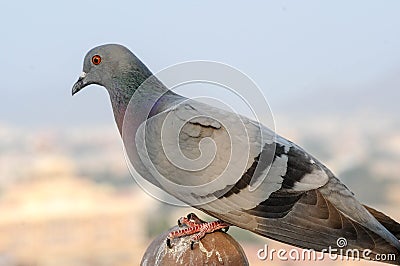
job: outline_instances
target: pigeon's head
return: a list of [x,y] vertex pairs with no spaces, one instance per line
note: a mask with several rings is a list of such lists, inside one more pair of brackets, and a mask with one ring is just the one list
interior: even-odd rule
[[[73,86],[72,91],[72,96],[88,85],[95,84],[103,86],[110,92],[115,90],[126,89],[133,86],[140,85],[139,81],[143,82],[151,73],[137,57],[127,48],[118,44],[105,44],[91,49],[86,55],[84,59],[82,73],[77,81]],[[135,84],[135,80],[138,84]]]

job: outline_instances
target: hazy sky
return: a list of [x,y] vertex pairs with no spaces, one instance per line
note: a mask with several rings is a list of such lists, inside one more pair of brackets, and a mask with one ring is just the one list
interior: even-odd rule
[[2,3],[0,19],[1,29],[0,56],[1,85],[0,124],[44,126],[65,125],[79,125],[87,123],[113,123],[109,102],[105,90],[99,87],[92,86],[71,98],[71,87],[81,72],[83,56],[91,48],[102,43],[120,43],[129,47],[151,70],[156,71],[179,62],[198,59],[219,61],[236,67],[251,77],[262,89],[267,96],[273,110],[280,112],[286,104],[307,99],[306,108],[313,109],[312,101],[319,102],[315,108],[324,108],[326,102],[332,106],[331,98],[340,95],[356,101],[364,97],[361,102],[367,107],[377,98],[389,105],[397,104],[400,82],[400,0],[387,1],[347,1],[231,1],[81,1],[9,1]]

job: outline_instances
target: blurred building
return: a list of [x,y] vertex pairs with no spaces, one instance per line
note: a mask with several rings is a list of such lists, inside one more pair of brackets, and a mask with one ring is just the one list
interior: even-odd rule
[[137,188],[131,189],[122,193],[109,187],[97,185],[87,180],[64,176],[46,177],[25,181],[8,190],[0,199],[0,265],[77,265],[138,265],[148,242],[146,232],[146,218],[151,204],[149,204],[150,198]]

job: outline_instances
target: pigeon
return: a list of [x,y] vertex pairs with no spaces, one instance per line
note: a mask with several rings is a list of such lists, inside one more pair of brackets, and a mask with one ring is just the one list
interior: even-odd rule
[[[400,265],[400,224],[384,214],[359,202],[351,191],[321,162],[299,146],[279,135],[260,123],[244,116],[208,104],[184,97],[167,88],[128,48],[118,44],[106,44],[91,49],[84,58],[82,73],[72,88],[72,96],[92,83],[105,87],[109,95],[116,123],[130,161],[137,172],[150,183],[186,203],[218,219],[227,225],[240,227],[262,236],[305,249],[327,252],[328,247],[338,248],[338,239],[346,240],[345,250],[369,251],[368,259],[375,260],[379,254],[395,254],[395,258],[384,262]],[[208,166],[202,167],[206,161]]]

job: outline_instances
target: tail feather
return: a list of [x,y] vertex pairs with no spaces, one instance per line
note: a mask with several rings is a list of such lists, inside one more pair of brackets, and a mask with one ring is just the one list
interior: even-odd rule
[[[342,213],[354,221],[367,228],[378,235],[397,249],[398,252],[400,252],[400,245],[399,238],[391,233],[388,228],[387,228],[375,218],[373,214],[366,209],[354,196],[354,194],[349,191],[346,186],[341,183],[338,179],[332,176],[327,184],[318,190],[324,195],[324,197],[328,200]],[[384,215],[380,215],[376,214],[385,222],[390,226],[388,227],[394,227],[393,222],[388,222],[393,220],[389,218]]]
[[374,209],[371,207],[364,205],[364,206],[377,220],[395,236],[400,240],[400,223],[397,222],[383,213]]

